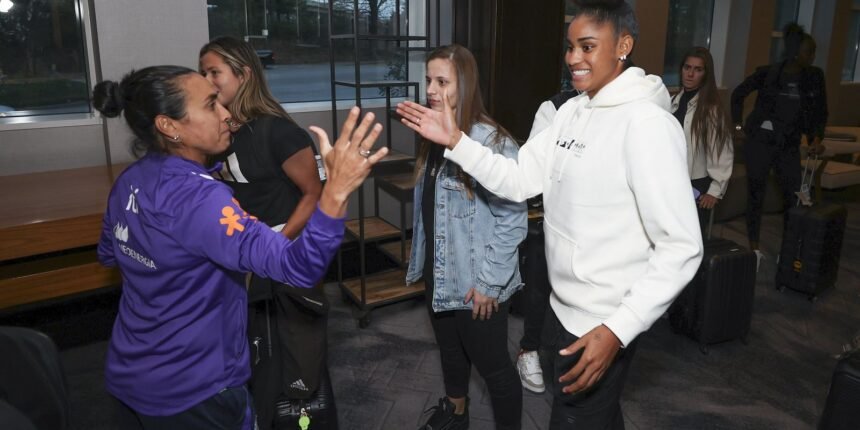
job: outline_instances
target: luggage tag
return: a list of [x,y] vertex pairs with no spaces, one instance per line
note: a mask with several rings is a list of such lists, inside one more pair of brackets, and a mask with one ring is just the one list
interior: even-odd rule
[[301,408],[300,412],[301,416],[298,421],[299,426],[301,430],[309,430],[311,422],[310,416],[308,414],[305,409],[306,408]]
[[795,194],[798,198],[801,205],[809,207],[813,205],[813,203],[810,195],[809,188],[808,184],[803,184],[800,191],[795,192]]

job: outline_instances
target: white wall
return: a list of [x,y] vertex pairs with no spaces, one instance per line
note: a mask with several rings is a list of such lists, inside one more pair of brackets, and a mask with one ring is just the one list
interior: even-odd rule
[[[153,65],[168,64],[180,65],[196,69],[199,48],[208,41],[208,20],[205,0],[145,0],[94,0],[96,23],[96,35],[99,47],[100,66],[102,79],[119,80],[131,69]],[[133,157],[129,150],[131,135],[123,120],[107,120],[107,135],[109,143],[110,157],[112,163],[132,161]]]

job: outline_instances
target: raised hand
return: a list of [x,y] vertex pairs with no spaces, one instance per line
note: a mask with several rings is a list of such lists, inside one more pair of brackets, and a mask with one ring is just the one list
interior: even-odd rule
[[360,112],[359,108],[353,106],[344,122],[338,139],[332,148],[327,133],[316,125],[309,128],[319,139],[320,152],[326,170],[327,182],[323,190],[320,200],[320,209],[327,214],[334,217],[343,217],[346,212],[346,204],[349,196],[363,181],[369,175],[372,166],[388,154],[388,149],[383,147],[373,154],[371,150],[382,130],[382,125],[378,123],[373,124],[374,117],[373,113],[366,114],[356,129],[356,125]]
[[453,109],[450,105],[446,90],[442,97],[443,111],[436,111],[420,104],[409,101],[398,103],[396,111],[403,118],[401,122],[418,133],[423,137],[430,141],[453,149],[460,138],[461,133],[457,125]]

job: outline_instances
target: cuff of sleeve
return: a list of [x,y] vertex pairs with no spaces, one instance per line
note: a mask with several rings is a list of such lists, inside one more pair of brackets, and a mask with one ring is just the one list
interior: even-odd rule
[[454,149],[452,150],[448,148],[445,149],[443,155],[446,159],[457,160],[460,156],[460,154],[466,153],[464,142],[469,139],[465,133],[461,131],[461,135],[460,139]]
[[707,192],[707,194],[709,194],[719,199],[722,199],[724,194],[722,187],[721,188],[719,184],[712,182]]
[[502,289],[501,287],[491,286],[487,284],[480,280],[478,280],[476,290],[483,295],[484,295],[493,299],[497,299],[501,296]]
[[623,348],[629,345],[640,333],[644,332],[647,328],[644,323],[640,320],[630,308],[623,304],[618,310],[603,323],[608,328],[612,331],[621,342]]
[[314,224],[326,230],[335,230],[339,228],[342,229],[345,224],[346,217],[339,218],[331,217],[321,210],[318,202],[315,210],[308,222],[309,225],[312,220]]

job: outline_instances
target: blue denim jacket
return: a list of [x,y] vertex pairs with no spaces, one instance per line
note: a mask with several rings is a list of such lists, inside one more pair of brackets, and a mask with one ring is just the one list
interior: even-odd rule
[[[493,195],[472,179],[473,198],[469,200],[463,181],[456,175],[458,168],[454,162],[443,160],[436,180],[434,289],[432,308],[437,312],[472,308],[472,303],[465,304],[464,299],[469,290],[474,287],[480,293],[503,302],[509,299],[522,285],[518,261],[518,246],[525,237],[527,230],[527,208],[525,203],[515,203]],[[414,188],[413,235],[411,254],[406,280],[407,284],[414,283],[422,277],[425,258],[425,236],[421,214],[425,170]],[[471,129],[470,138],[509,158],[517,159],[518,145],[510,139],[503,139],[500,144],[494,146],[495,128],[478,122]]]

